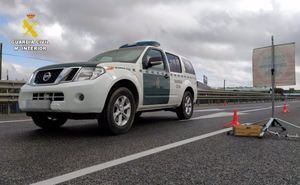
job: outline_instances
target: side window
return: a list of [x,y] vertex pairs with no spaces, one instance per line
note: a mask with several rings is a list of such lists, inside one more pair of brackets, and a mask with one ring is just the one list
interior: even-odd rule
[[175,56],[175,55],[168,53],[166,53],[168,62],[169,63],[170,71],[172,72],[181,73],[182,71],[179,57]]
[[[147,65],[148,60],[152,57],[159,57],[163,60],[164,59],[162,54],[161,51],[160,51],[156,49],[151,49],[147,51],[143,58],[143,68],[145,69]],[[165,70],[164,61],[162,64],[153,66],[147,69],[152,70]]]
[[195,74],[194,68],[193,67],[190,61],[186,60],[187,59],[182,58],[183,64],[184,62],[185,72],[191,74]]

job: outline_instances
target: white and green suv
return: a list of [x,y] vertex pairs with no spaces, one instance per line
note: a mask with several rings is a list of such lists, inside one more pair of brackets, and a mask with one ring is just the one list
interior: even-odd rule
[[45,129],[51,129],[56,128],[64,124],[67,119],[98,119],[99,126],[104,130],[108,131],[114,134],[126,133],[131,127],[134,119],[141,115],[142,112],[158,110],[168,110],[176,112],[179,119],[189,119],[193,113],[193,107],[197,94],[197,89],[195,72],[190,61],[183,57],[163,50],[158,42],[152,41],[144,41],[129,45],[124,45],[117,49],[105,52],[94,57],[87,62],[75,63],[68,63],[46,66],[38,69],[34,72],[29,80],[21,89],[19,96],[19,103],[20,109],[33,119],[34,123],[38,126]]

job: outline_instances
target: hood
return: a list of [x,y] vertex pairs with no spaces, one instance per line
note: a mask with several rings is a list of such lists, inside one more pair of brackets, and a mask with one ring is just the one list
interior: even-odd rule
[[49,65],[42,67],[41,67],[36,70],[42,70],[49,69],[58,68],[73,67],[95,67],[100,63],[97,61],[89,61],[85,62],[81,62],[67,63],[63,63],[59,64]]

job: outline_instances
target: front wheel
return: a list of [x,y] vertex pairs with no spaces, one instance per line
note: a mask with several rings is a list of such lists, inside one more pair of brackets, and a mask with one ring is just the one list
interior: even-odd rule
[[109,132],[113,134],[120,134],[128,132],[132,125],[134,118],[136,107],[133,95],[130,90],[124,87],[123,87],[116,89],[109,98],[98,121],[98,123],[101,129]]
[[42,113],[38,113],[31,116],[34,123],[38,126],[44,129],[54,129],[58,128],[64,124],[67,120],[67,118],[63,116],[59,115],[51,115]]
[[176,110],[177,117],[180,119],[187,119],[191,118],[191,117],[193,113],[193,98],[192,94],[188,91],[186,91],[183,96],[181,104]]

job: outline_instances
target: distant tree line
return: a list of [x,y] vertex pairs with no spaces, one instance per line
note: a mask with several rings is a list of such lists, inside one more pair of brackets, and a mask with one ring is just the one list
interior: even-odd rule
[[[275,92],[276,94],[280,94],[283,95],[285,93],[300,93],[300,90],[295,90],[294,88],[290,88],[287,90],[282,89],[284,88],[275,88]],[[271,93],[271,88],[270,91]]]

